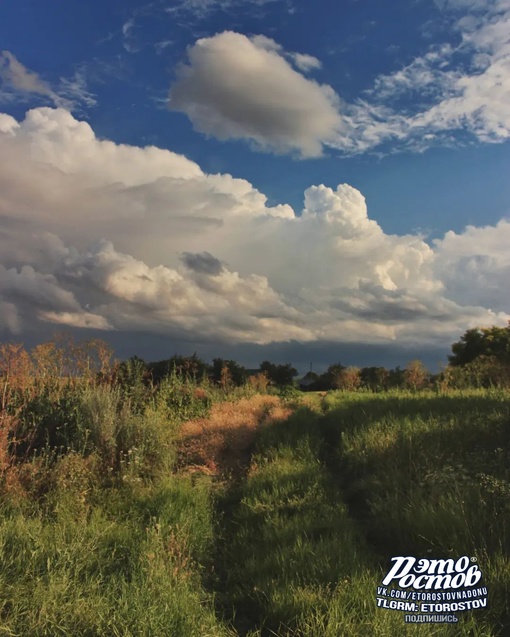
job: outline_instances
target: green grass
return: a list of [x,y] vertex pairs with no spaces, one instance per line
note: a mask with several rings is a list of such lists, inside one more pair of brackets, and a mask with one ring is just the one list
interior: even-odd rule
[[272,629],[278,634],[302,634],[299,627],[309,619],[310,610],[326,612],[340,580],[362,572],[367,559],[364,548],[344,503],[338,500],[335,490],[330,483],[327,471],[319,459],[321,451],[321,438],[316,428],[316,417],[308,412],[304,412],[264,432],[253,460],[252,471],[242,489],[241,497],[233,512],[223,558],[227,563],[228,583],[224,596],[224,606],[231,605],[241,627],[248,625]]
[[50,511],[28,513],[12,510],[0,519],[0,547],[2,558],[0,577],[0,635],[41,636],[166,636],[226,636],[231,634],[215,615],[212,596],[204,591],[201,582],[202,571],[209,564],[213,529],[210,483],[192,484],[190,478],[173,476],[158,484],[137,489],[127,488],[109,494],[101,493],[102,499],[87,511],[73,498],[61,497],[55,500]]
[[[338,393],[315,399],[315,409],[301,409],[288,422],[268,428],[261,434],[248,476],[232,506],[223,549],[228,577],[221,597],[237,623],[239,634],[323,637],[369,635],[506,635],[510,629],[509,610],[510,562],[508,549],[509,501],[508,446],[510,405],[508,394],[476,391],[448,395],[400,393],[383,395]],[[375,608],[375,590],[393,555],[456,557],[465,554],[477,555],[489,593],[489,610],[465,613],[458,625],[405,625],[402,614]]]
[[[175,467],[178,422],[190,415],[202,415],[210,403],[194,396],[192,386],[177,394],[168,386],[141,408],[125,410],[119,393],[105,388],[90,389],[79,396],[68,396],[62,404],[40,399],[29,414],[40,414],[38,450],[17,469],[18,482],[9,482],[9,472],[2,477],[3,494],[0,523],[0,635],[91,637],[101,636],[194,637],[372,637],[437,636],[504,637],[510,633],[510,402],[509,392],[480,390],[446,394],[401,392],[381,394],[338,392],[312,396],[288,420],[261,427],[248,469],[227,480],[179,473]],[[458,625],[406,625],[401,613],[376,608],[376,590],[393,556],[458,557],[465,554],[477,557],[490,596],[487,610],[463,613]],[[45,448],[42,422],[53,423],[50,434],[65,443],[61,449]],[[74,411],[68,415],[63,409],[69,401]]]
[[195,393],[194,385],[171,386],[167,383],[135,405],[114,386],[65,386],[57,398],[44,391],[24,403],[18,430],[22,445],[12,446],[19,458],[0,473],[2,504],[0,511],[0,635],[63,637],[137,636],[158,637],[226,637],[232,633],[216,614],[213,594],[202,585],[211,566],[215,527],[213,483],[174,473],[178,424],[191,415],[205,415],[209,403]]

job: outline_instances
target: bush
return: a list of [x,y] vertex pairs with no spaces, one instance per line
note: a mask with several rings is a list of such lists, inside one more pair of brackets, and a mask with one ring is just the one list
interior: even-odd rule
[[300,400],[303,396],[302,392],[294,386],[290,385],[285,385],[287,386],[280,387],[275,390],[275,395],[279,396],[282,400],[287,401],[291,401]]

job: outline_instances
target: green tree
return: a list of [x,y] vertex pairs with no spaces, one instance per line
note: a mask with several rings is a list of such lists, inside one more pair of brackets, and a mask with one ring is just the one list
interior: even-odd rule
[[504,364],[510,364],[510,324],[505,327],[500,327],[494,326],[486,328],[478,327],[467,330],[460,340],[451,346],[452,353],[449,357],[450,366],[464,366],[481,356],[489,357],[493,357]]
[[318,390],[319,386],[320,378],[318,374],[312,371],[308,371],[305,375],[300,382],[300,388],[306,391],[314,391]]
[[329,366],[325,373],[320,376],[319,382],[319,386],[320,390],[325,390],[336,389],[340,388],[341,384],[342,373],[346,368],[341,363],[336,363]]
[[[484,328],[478,327],[467,330],[460,340],[451,346],[452,353],[449,357],[449,367],[452,371],[444,376],[453,381],[452,385],[461,382],[468,386],[484,387],[493,386],[510,386],[510,321],[508,326],[504,327],[495,326]],[[460,370],[461,376],[452,376],[453,370]]]
[[368,389],[375,391],[383,391],[388,388],[389,378],[389,372],[386,368],[373,366],[374,367],[366,367],[362,368],[360,374],[362,385]]
[[169,359],[149,363],[148,368],[152,376],[153,382],[157,384],[164,378],[174,373],[181,379],[188,379],[198,382],[208,373],[208,365],[203,361],[195,353],[189,357],[176,354]]
[[395,388],[400,388],[405,386],[404,370],[401,369],[400,366],[396,366],[394,369],[390,369],[388,373],[388,387]]
[[229,382],[237,386],[241,386],[246,382],[247,376],[246,369],[233,360],[225,360],[221,358],[215,358],[211,367],[211,375],[214,382],[224,385],[228,377]]
[[276,365],[268,361],[263,361],[260,365],[260,371],[266,374],[271,383],[278,386],[293,385],[293,378],[298,375],[298,371],[289,364]]

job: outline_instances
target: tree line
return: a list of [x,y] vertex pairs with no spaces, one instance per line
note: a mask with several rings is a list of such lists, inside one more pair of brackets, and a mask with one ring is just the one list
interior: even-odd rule
[[70,335],[59,334],[50,342],[36,346],[31,352],[27,352],[21,344],[11,343],[0,344],[0,377],[5,380],[12,376],[66,378],[98,377],[121,386],[133,386],[137,384],[156,385],[169,376],[198,383],[212,383],[226,389],[250,384],[256,389],[263,391],[269,386],[281,387],[296,386],[305,391],[326,391],[334,389],[384,391],[394,388],[422,389],[428,387],[450,388],[510,386],[510,321],[507,327],[480,327],[469,329],[451,347],[448,365],[438,373],[432,375],[420,360],[412,360],[404,368],[396,367],[391,369],[381,366],[356,367],[346,366],[339,362],[331,364],[323,374],[317,374],[311,371],[298,381],[298,372],[291,363],[277,364],[264,360],[257,369],[248,369],[232,359],[216,358],[209,364],[194,354],[190,356],[175,354],[167,359],[148,362],[137,356],[121,361],[113,361],[113,350],[100,338],[76,343]]
[[353,391],[363,389],[374,391],[384,391],[394,388],[405,388],[415,390],[431,387],[443,389],[475,387],[510,386],[510,324],[505,327],[480,327],[468,329],[457,342],[452,343],[447,366],[437,373],[431,373],[420,360],[412,360],[403,369],[399,366],[389,369],[383,366],[370,366],[364,367],[346,366],[339,362],[331,364],[324,373],[318,374],[311,371],[297,382],[298,371],[289,363],[276,364],[266,360],[262,362],[257,370],[247,369],[235,361],[216,357],[210,366],[195,355],[189,357],[175,355],[169,359],[152,363],[143,363],[144,372],[151,381],[157,382],[164,376],[172,373],[182,377],[190,377],[196,381],[204,379],[223,386],[240,386],[248,382],[263,390],[268,386],[283,387],[296,385],[305,391],[324,391],[340,389]]

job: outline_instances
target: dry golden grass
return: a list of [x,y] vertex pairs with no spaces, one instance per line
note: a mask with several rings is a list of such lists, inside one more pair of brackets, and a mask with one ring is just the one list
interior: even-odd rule
[[288,418],[292,411],[289,407],[283,406],[280,399],[275,396],[257,395],[250,398],[242,399],[237,402],[218,403],[213,406],[209,417],[186,422],[182,425],[180,433],[179,456],[178,466],[180,470],[191,472],[201,472],[210,475],[242,474],[246,469],[249,462],[251,450],[258,428],[268,423]]

